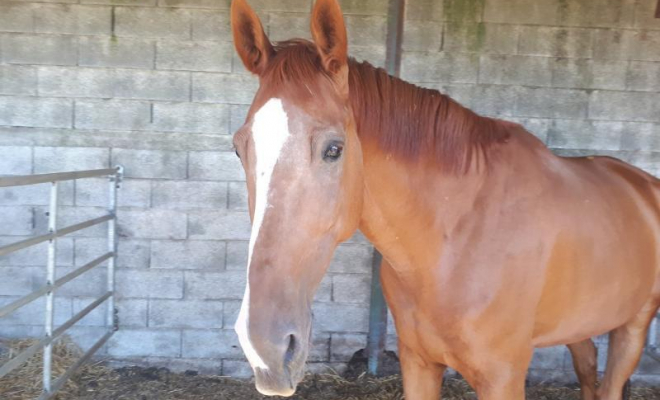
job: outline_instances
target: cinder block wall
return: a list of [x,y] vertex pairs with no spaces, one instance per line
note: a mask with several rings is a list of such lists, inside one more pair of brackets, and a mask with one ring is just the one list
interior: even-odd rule
[[[238,376],[250,375],[232,329],[244,287],[249,230],[243,172],[231,148],[231,133],[241,125],[258,82],[243,69],[232,48],[228,16],[229,0],[78,0],[20,1],[0,0],[0,174],[27,174],[124,165],[127,177],[120,192],[119,262],[117,276],[118,304],[121,329],[102,353],[122,362],[138,362]],[[652,19],[654,0],[408,0],[402,71],[404,79],[444,91],[478,112],[518,121],[563,154],[602,153],[616,156],[660,174],[660,20]],[[371,248],[359,234],[339,249],[316,298],[312,369],[329,364],[338,369],[366,342]],[[8,243],[46,230],[47,186],[0,190],[0,243]],[[343,0],[353,56],[382,66],[385,56],[387,0]],[[43,247],[0,258],[0,302],[6,303],[42,285],[46,253]],[[309,36],[307,23],[312,0],[251,0],[273,40]],[[66,225],[102,214],[107,190],[102,179],[62,184],[60,223]],[[103,226],[58,241],[58,274],[64,274],[104,252]],[[56,321],[61,323],[104,291],[103,270],[84,275],[62,290],[56,305]],[[39,302],[0,322],[0,335],[16,337],[41,334],[42,306]],[[537,375],[547,378],[569,378],[570,360],[564,348],[540,350],[532,363]],[[95,312],[77,325],[72,334],[84,347],[101,335],[104,315]],[[641,376],[648,378],[656,366],[645,362]],[[395,349],[395,336],[391,334],[388,346]]]

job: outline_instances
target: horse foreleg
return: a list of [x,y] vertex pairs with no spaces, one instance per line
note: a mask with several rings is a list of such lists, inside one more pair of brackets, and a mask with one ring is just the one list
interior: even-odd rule
[[599,400],[621,400],[625,384],[634,371],[638,363],[642,353],[648,327],[658,308],[658,302],[654,299],[650,299],[632,320],[610,332],[610,339],[609,343],[607,364],[604,379],[597,391]]
[[597,349],[591,339],[587,339],[580,342],[567,345],[572,357],[573,363],[581,389],[581,400],[596,400],[597,366]]
[[436,400],[440,398],[443,376],[446,366],[428,362],[400,341],[399,346],[400,360],[403,379],[404,394],[406,400]]

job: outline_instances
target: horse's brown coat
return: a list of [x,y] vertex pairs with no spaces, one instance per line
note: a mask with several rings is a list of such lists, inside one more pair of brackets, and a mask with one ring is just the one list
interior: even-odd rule
[[[259,75],[261,85],[244,126],[234,139],[246,171],[251,211],[254,207],[254,154],[250,129],[252,115],[271,98],[281,98],[289,115],[292,138],[273,174],[272,205],[264,223],[250,268],[251,306],[249,329],[255,347],[274,366],[268,374],[257,370],[257,386],[269,393],[287,393],[301,364],[290,365],[284,357],[283,337],[292,337],[307,346],[311,298],[327,267],[333,249],[359,227],[385,257],[382,282],[397,328],[406,396],[409,400],[438,398],[443,370],[447,365],[461,372],[482,399],[524,399],[524,378],[534,347],[569,344],[586,399],[620,399],[622,388],[640,358],[646,329],[660,302],[660,184],[657,179],[619,160],[601,157],[568,159],[555,156],[537,139],[518,124],[480,117],[436,91],[421,89],[391,77],[369,65],[347,59],[344,21],[336,0],[317,0],[312,16],[313,43],[298,40],[273,46],[260,40],[264,30],[244,0],[233,0],[232,21],[238,51],[248,68]],[[589,337],[612,331],[607,372],[602,386],[595,388],[595,350]],[[345,143],[341,160],[327,164],[318,155],[329,138]]]

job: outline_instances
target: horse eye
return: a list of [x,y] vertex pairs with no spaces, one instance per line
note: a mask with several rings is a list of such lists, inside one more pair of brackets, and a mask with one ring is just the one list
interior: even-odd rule
[[335,161],[341,157],[343,149],[342,145],[338,143],[331,143],[326,149],[323,157],[325,161]]

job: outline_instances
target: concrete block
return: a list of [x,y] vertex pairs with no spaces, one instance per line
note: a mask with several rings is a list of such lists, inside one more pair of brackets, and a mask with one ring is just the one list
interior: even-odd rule
[[226,269],[229,270],[238,270],[245,271],[247,267],[248,255],[249,247],[249,243],[246,239],[246,241],[228,241],[227,246]]
[[229,134],[230,106],[221,104],[179,103],[155,103],[153,106],[153,129],[160,131],[175,132],[187,132],[213,134]]
[[157,50],[156,65],[158,69],[173,70],[205,71],[214,72],[231,72],[231,60],[234,49],[233,45],[229,42],[171,41],[158,41]]
[[186,239],[186,232],[187,218],[184,212],[169,210],[148,209],[140,211],[136,210],[122,210],[118,222],[118,231],[120,236],[129,238],[160,239]]
[[[148,208],[151,203],[151,182],[147,180],[125,179],[124,178],[117,193],[117,203],[119,207],[139,207]],[[85,179],[76,182],[76,204],[80,206],[107,206],[109,186],[107,179]]]
[[[47,252],[47,243],[43,243],[0,257],[0,266],[18,266],[23,267],[36,266],[41,268],[45,265]],[[57,240],[56,262],[58,266],[66,266],[73,265],[73,238],[64,237]],[[8,236],[0,237],[0,245],[6,245],[20,240],[27,239],[27,237]]]
[[[478,45],[477,49],[482,53],[501,54],[515,54],[520,34],[520,27],[515,25],[495,24],[484,23],[483,26],[484,31],[483,35],[483,39],[479,39],[479,35],[478,33],[476,42]],[[478,28],[476,32],[480,32]]]
[[357,350],[364,349],[367,347],[367,336],[364,334],[349,334],[335,333],[331,335],[331,361],[340,362],[348,362]]
[[39,174],[45,173],[75,171],[76,170],[88,170],[108,168],[109,153],[109,149],[101,148],[93,148],[75,147],[71,148],[63,147],[34,147],[34,172]]
[[[34,301],[24,306],[12,313],[0,319],[0,326],[28,325],[43,326],[44,316],[44,303],[39,301]],[[54,322],[56,326],[64,323],[72,317],[72,312],[71,299],[68,298],[56,297],[54,301]],[[0,297],[0,307],[4,306],[18,299],[18,297]]]
[[[48,205],[50,196],[50,184],[35,185],[11,187],[0,188],[0,205],[35,205],[39,206]],[[73,181],[65,181],[58,184],[58,204],[63,205],[73,205],[73,200],[74,186]]]
[[411,0],[406,3],[406,8],[405,17],[406,21],[443,21],[444,11],[444,2],[436,0]]
[[342,244],[336,250],[328,272],[335,273],[370,273],[371,269],[371,263],[373,252],[372,248],[368,246],[355,244]]
[[[94,207],[78,207],[62,206],[58,209],[57,220],[57,226],[61,228],[74,225],[86,221],[103,216],[107,214],[106,208]],[[38,234],[44,234],[48,232],[48,214],[47,216],[48,207],[35,207],[34,222],[35,229]],[[67,235],[73,237],[106,237],[107,233],[106,223],[101,223]]]
[[278,1],[276,2],[268,0],[254,0],[249,3],[255,10],[259,10],[259,12],[274,11],[304,12],[309,12],[311,9],[311,5],[310,0],[292,0]]
[[546,86],[550,86],[552,77],[552,59],[544,57],[532,57],[512,55],[481,55],[480,60],[479,83],[505,85]]
[[214,241],[168,241],[154,240],[151,245],[151,269],[161,268],[181,270],[186,269],[200,269],[217,271],[224,270],[226,249],[226,243]]
[[84,35],[109,35],[112,31],[112,9],[107,7],[76,5],[58,5],[54,4],[48,5],[43,4],[34,8],[34,24],[35,32],[42,33]]
[[243,182],[229,182],[229,189],[228,208],[231,210],[248,211],[248,196],[246,184]]
[[371,286],[371,276],[366,274],[342,274],[332,276],[332,285],[333,301],[339,303],[353,303],[368,304],[369,302]]
[[[136,240],[119,238],[118,243],[118,247],[117,268],[128,268],[145,269],[149,267],[150,255],[150,242],[145,240]],[[107,239],[103,238],[76,238],[75,257],[75,265],[81,266],[107,252],[108,250]],[[120,212],[119,219],[123,218]]]
[[145,130],[150,127],[151,113],[151,104],[147,102],[128,101],[120,100],[78,100],[75,104],[75,120],[74,124],[76,128],[85,129],[124,130]]
[[173,151],[143,150],[119,149],[112,149],[112,165],[122,165],[125,170],[125,177],[130,178],[165,179],[186,179],[186,167],[187,157],[185,152]]
[[443,38],[443,29],[444,25],[441,21],[423,20],[411,22],[404,24],[404,30],[402,48],[407,51],[427,51],[434,52],[442,50]]
[[124,328],[129,327],[147,327],[148,305],[148,301],[140,299],[118,299],[115,303],[118,312],[117,312],[120,327]]
[[79,65],[83,66],[102,67],[133,68],[137,68],[150,69],[154,67],[155,57],[155,44],[153,40],[147,40],[134,38],[116,37],[109,38],[103,37],[79,37]]
[[630,58],[633,60],[660,61],[660,31],[652,30],[644,30],[640,31],[634,31],[633,37],[634,41],[634,46],[629,50],[631,51]]
[[0,325],[0,335],[4,338],[16,339],[35,338],[42,338],[44,335],[44,330],[43,326],[17,325]]
[[517,98],[518,88],[514,86],[494,85],[478,85],[471,91],[473,95],[473,103],[471,108],[475,111],[483,115],[498,117],[508,117],[512,115],[515,103]]
[[202,102],[240,104],[251,104],[255,93],[258,87],[258,82],[257,78],[250,75],[220,74],[204,73],[193,73],[192,78],[192,97],[193,101]]
[[632,26],[635,10],[635,0],[578,0],[564,3],[559,3],[559,24],[566,26],[595,27],[628,27]]
[[622,130],[622,135],[621,150],[630,150],[637,151],[641,150],[660,151],[660,135],[657,135],[658,129],[660,129],[660,125],[656,124],[647,123],[621,122]]
[[627,76],[627,88],[636,91],[641,91],[660,92],[660,63],[654,62],[630,61]]
[[330,334],[326,333],[317,333],[313,332],[312,334],[308,358],[308,362],[326,362],[330,361]]
[[524,55],[528,55],[552,57],[563,57],[590,58],[592,55],[592,36],[593,30],[589,29],[571,28],[539,27],[523,27],[520,27],[520,39],[518,45],[518,53]]
[[230,376],[245,379],[253,377],[253,372],[248,362],[247,361],[231,360],[225,359],[222,363],[222,374],[226,376]]
[[226,10],[230,8],[230,0],[158,0],[158,5],[164,7],[170,7],[193,8],[197,7],[204,8],[217,8]]
[[623,123],[619,122],[601,121],[567,120],[556,119],[552,121],[548,138],[548,146],[554,148],[567,148],[582,149],[605,150],[620,150],[623,133]]
[[16,66],[7,65],[3,66],[0,66],[0,94],[9,95],[35,95],[37,91],[37,73],[35,68],[26,66]]
[[[81,349],[86,350],[90,348],[107,332],[107,328],[99,326],[74,326],[67,331],[67,334],[73,342],[77,344]],[[105,356],[107,353],[107,346],[102,346],[95,354],[96,357]]]
[[348,332],[365,333],[368,329],[368,307],[354,304],[324,303],[318,303],[313,306],[314,318],[314,325],[316,330],[320,332]]
[[181,350],[181,330],[133,329],[121,329],[112,336],[108,343],[108,355],[115,357],[132,357],[149,356],[172,357],[179,357]]
[[593,67],[593,60],[587,59],[557,58],[552,61],[552,86],[562,88],[590,88],[592,85],[594,80]]
[[244,170],[240,161],[234,152],[215,152],[205,151],[203,152],[190,152],[189,169],[189,176],[191,179],[206,180],[231,181],[245,181]]
[[586,118],[587,114],[589,99],[588,95],[585,91],[564,89],[536,88],[521,88],[518,93],[518,99],[516,103],[516,115],[520,117],[564,118],[572,118],[577,119]]
[[189,236],[192,239],[207,240],[249,240],[251,229],[250,219],[248,214],[244,212],[233,212],[232,211],[194,211],[189,214]]
[[477,83],[479,57],[470,54],[450,53],[428,53],[404,52],[402,60],[401,75],[404,79],[419,82],[469,83]]
[[45,279],[45,272],[43,268],[17,267],[0,267],[0,273],[4,278],[0,282],[0,296],[23,296],[30,293],[42,284]]
[[157,4],[157,0],[78,0],[83,4],[93,4],[114,5],[137,6],[152,6]]
[[507,120],[517,123],[521,125],[540,140],[547,144],[550,127],[552,120],[548,119],[534,118],[523,118],[511,117]]
[[652,0],[645,0],[636,2],[634,23],[633,27],[649,29],[660,30],[660,19],[655,18],[655,13],[657,6],[656,2]]
[[28,175],[32,173],[32,148],[25,146],[0,146],[0,175]]
[[148,37],[178,39],[191,39],[191,22],[190,11],[184,9],[162,8],[117,7],[115,10],[115,34],[118,36],[130,36],[144,38]]
[[185,276],[185,292],[186,298],[193,299],[202,299],[207,300],[209,299],[238,300],[242,299],[245,290],[246,282],[246,274],[242,271],[226,271],[218,272],[196,271],[186,271]]
[[14,207],[6,206],[0,206],[0,213],[2,224],[0,224],[0,235],[10,235],[14,236],[27,235],[32,235],[35,233],[33,225],[34,211],[33,207],[18,206]]
[[224,301],[223,318],[223,329],[233,329],[239,313],[241,305],[241,301]]
[[227,184],[220,182],[169,181],[155,182],[153,188],[153,206],[157,208],[184,209],[224,209],[227,205]]
[[[86,301],[81,303],[74,303],[74,314],[81,310],[97,298],[107,292],[107,271],[106,273],[107,260],[100,265],[69,282],[57,290],[57,294],[66,297],[87,297]],[[101,312],[95,317],[90,317],[87,322],[90,325],[103,325],[105,320],[104,317],[105,313]],[[73,267],[57,267],[57,276],[63,276],[77,269]],[[105,311],[106,307],[102,307]],[[100,322],[96,321],[100,318]]]
[[660,93],[646,92],[625,92],[603,91],[594,91],[590,97],[589,102],[589,118],[600,120],[616,120],[646,122],[660,122],[660,112],[658,112],[658,104],[660,104]]
[[535,349],[533,357],[529,368],[550,370],[563,368],[567,350],[566,346],[555,346],[557,347],[539,348]]
[[124,69],[115,71],[116,84],[114,88],[114,96],[118,98],[170,101],[188,101],[190,98],[190,75],[186,72],[162,71],[153,71]]
[[[105,304],[102,304],[94,309],[76,324],[77,326],[84,327],[101,327],[106,325],[106,318],[107,308]],[[95,297],[80,297],[72,298],[72,307],[74,315],[82,310],[96,300],[101,295],[106,291],[101,291],[98,295],[94,294]],[[90,296],[86,293],[81,296]],[[94,270],[88,272],[93,272]]]
[[179,299],[183,298],[183,272],[179,271],[155,270],[117,269],[116,274],[116,280],[117,294],[119,298]]
[[477,52],[483,54],[515,54],[518,41],[519,31],[520,26],[499,24],[488,24],[480,22],[467,22],[459,20],[457,21],[449,21],[444,24],[443,50],[450,52],[454,51],[465,52]]
[[327,302],[332,301],[333,289],[333,276],[330,274],[326,274],[323,278],[314,296],[314,302]]
[[115,81],[114,71],[107,69],[95,69],[75,67],[63,67],[45,66],[38,68],[38,91],[41,96],[72,97],[94,97],[109,98],[114,97]]
[[33,9],[30,4],[11,3],[5,2],[0,5],[0,32],[31,32],[34,30]]
[[484,17],[484,22],[505,23],[527,25],[555,25],[559,23],[560,13],[558,2],[551,0],[542,0],[531,2],[524,0],[510,0],[505,2],[494,0],[485,0]]
[[352,14],[361,15],[377,15],[386,16],[388,12],[388,7],[387,3],[380,0],[340,0],[340,5],[343,13],[348,15]]
[[311,39],[310,24],[310,16],[309,12],[301,13],[290,13],[270,13],[268,21],[268,35],[271,41],[282,41],[294,38],[298,38]]
[[3,34],[0,38],[0,44],[3,50],[2,57],[5,63],[16,64],[38,64],[61,65],[76,65],[77,61],[77,38],[73,36],[41,35],[17,34]]
[[231,36],[231,29],[229,13],[226,11],[198,10],[192,10],[192,32],[193,40],[200,41],[228,41]]
[[222,327],[222,302],[214,301],[167,300],[157,300],[151,299],[149,302],[149,326],[157,328],[169,327],[178,328],[192,328],[209,329]]
[[72,125],[73,105],[71,100],[65,99],[56,99],[25,97],[0,97],[0,125],[50,128],[70,128]]
[[349,46],[354,45],[372,46],[377,43],[385,43],[387,34],[387,18],[384,16],[370,16],[348,15],[344,17],[348,34]]
[[660,31],[604,29],[598,29],[594,31],[594,58],[601,59],[635,60],[644,61],[660,61]]
[[243,354],[239,344],[237,334],[232,330],[183,330],[182,353],[183,357],[198,358],[213,358],[217,359],[234,358],[241,358]]
[[350,47],[350,55],[359,61],[366,61],[375,66],[378,67],[384,68],[385,64],[386,56],[386,51],[384,46],[360,46],[354,45]]

